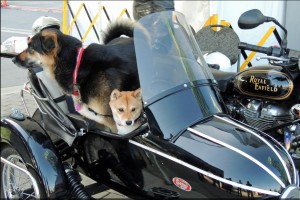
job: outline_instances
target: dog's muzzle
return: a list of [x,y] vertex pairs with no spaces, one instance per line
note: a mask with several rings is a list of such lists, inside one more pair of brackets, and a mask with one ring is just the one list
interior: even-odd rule
[[23,60],[21,59],[17,56],[15,56],[12,60],[13,63],[19,67],[24,68],[26,69],[35,67],[35,64],[31,62],[28,61],[28,59]]

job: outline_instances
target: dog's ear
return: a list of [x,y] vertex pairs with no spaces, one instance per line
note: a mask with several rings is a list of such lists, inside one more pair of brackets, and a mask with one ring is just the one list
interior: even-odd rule
[[138,89],[134,91],[134,96],[135,98],[140,100],[141,98],[142,100],[141,93],[141,88],[138,88]]
[[51,52],[55,47],[55,42],[53,37],[41,37],[41,43],[43,51],[47,53]]
[[121,94],[119,90],[118,89],[114,89],[111,94],[111,95],[110,99],[113,100],[117,100],[120,96]]

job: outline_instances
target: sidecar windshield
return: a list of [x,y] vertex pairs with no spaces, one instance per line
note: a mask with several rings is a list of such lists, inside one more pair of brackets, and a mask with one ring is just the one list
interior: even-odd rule
[[140,19],[138,26],[134,29],[134,40],[139,74],[143,98],[144,102],[150,103],[152,101],[160,94],[172,88],[179,86],[185,87],[187,83],[192,83],[198,82],[206,83],[212,80],[213,77],[207,67],[200,50],[191,31],[189,26],[186,22],[184,17],[181,13],[172,11],[164,11],[148,15]]
[[181,13],[172,11],[164,11],[145,16],[140,19],[134,31],[134,40],[136,56],[144,106],[151,131],[160,135],[167,139],[172,137],[192,124],[212,114],[224,112],[224,106],[221,102],[220,96],[215,88],[217,84],[205,62],[198,46],[189,26],[186,22],[184,17]]

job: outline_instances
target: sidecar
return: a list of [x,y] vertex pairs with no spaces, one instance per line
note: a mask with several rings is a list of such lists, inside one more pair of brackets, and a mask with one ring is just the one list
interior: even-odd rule
[[[28,81],[23,90],[32,94],[38,105],[36,112],[30,117],[20,113],[14,113],[10,116],[1,118],[1,198],[56,198],[61,199],[70,198],[87,199],[92,198],[95,191],[105,187],[113,189],[133,199],[177,199],[202,198],[300,198],[299,175],[290,156],[278,142],[266,134],[229,117],[215,81],[204,60],[191,31],[182,14],[177,12],[165,11],[143,17],[134,31],[134,41],[140,81],[142,90],[145,123],[131,133],[121,135],[110,133],[106,128],[75,113],[68,105],[68,100],[51,81],[47,80],[40,69],[31,69],[28,73]],[[79,172],[96,181],[92,189],[82,186]]]

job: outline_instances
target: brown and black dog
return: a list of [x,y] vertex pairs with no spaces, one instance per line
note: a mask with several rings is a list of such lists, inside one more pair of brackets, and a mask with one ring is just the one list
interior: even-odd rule
[[[66,94],[72,96],[76,103],[82,103],[78,111],[82,115],[110,128],[112,132],[117,132],[116,126],[112,117],[112,113],[109,104],[111,92],[115,89],[128,91],[135,90],[140,87],[132,36],[134,23],[130,21],[122,20],[111,24],[104,35],[104,45],[94,43],[89,45],[84,49],[80,63],[80,66],[76,80],[82,98],[74,98],[74,93],[73,74],[77,62],[78,50],[82,46],[82,42],[76,38],[65,34],[56,29],[46,29],[32,37],[28,44],[28,48],[22,52],[13,59],[14,63],[23,68],[31,68],[37,66],[41,66],[48,76],[57,81],[59,85]],[[130,37],[119,37],[125,35]]]

